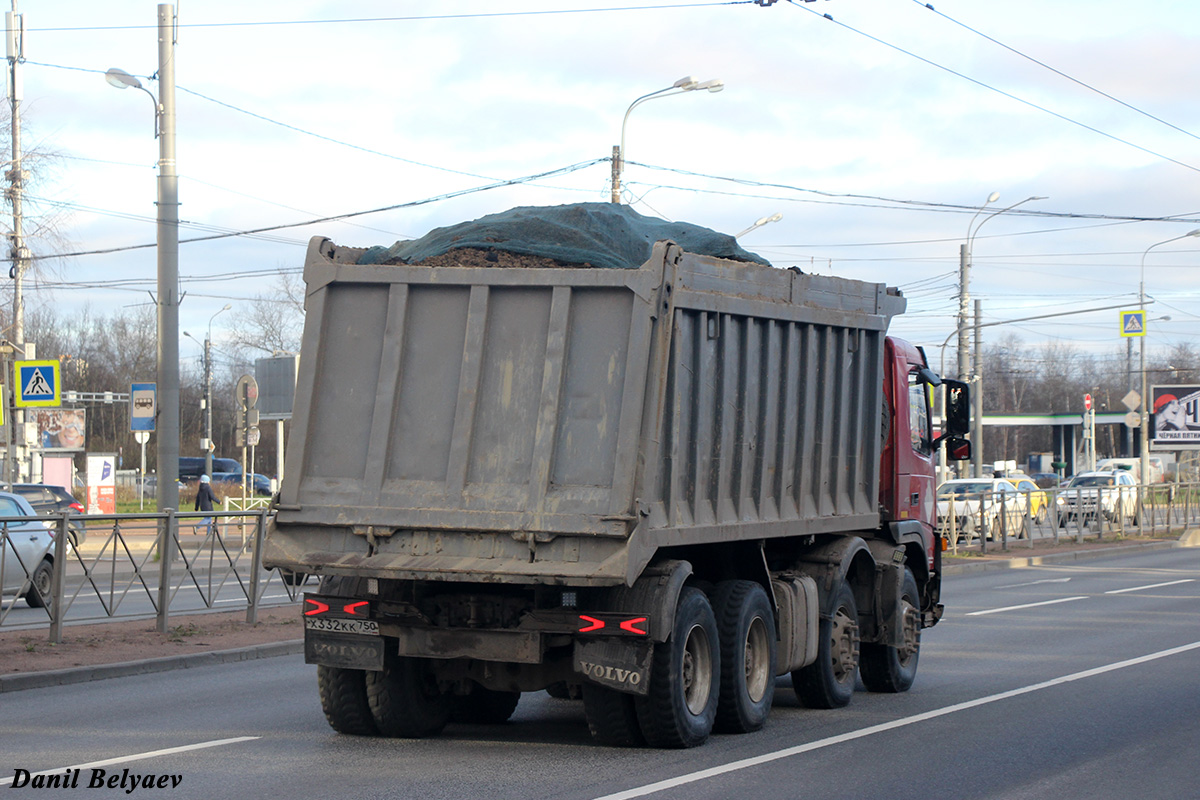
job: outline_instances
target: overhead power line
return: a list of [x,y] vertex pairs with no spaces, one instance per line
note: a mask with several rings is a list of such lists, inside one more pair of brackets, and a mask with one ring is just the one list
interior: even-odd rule
[[[393,22],[427,21],[561,15],[686,9],[757,4],[757,0],[717,0],[712,2],[696,2],[601,8],[554,9],[548,10],[400,16],[388,17],[365,17],[334,19],[294,20],[273,20],[253,22],[181,23],[178,28],[216,28],[346,24],[373,24]],[[129,25],[29,28],[28,31],[49,32],[106,31],[152,29],[153,25],[133,24]]]
[[[418,200],[372,209],[349,212],[295,222],[216,234],[179,240],[181,244],[253,235],[335,221],[400,209],[417,207],[448,199],[482,192],[504,187],[529,183],[533,181],[557,175],[568,174],[598,163],[607,162],[610,158],[604,157],[520,178],[499,181],[487,185],[460,190]],[[44,260],[91,255],[109,254],[157,247],[155,242],[138,245],[134,245],[40,256],[33,256],[31,260]]]
[[1134,143],[1064,115],[957,71],[837,20],[830,14],[822,14],[803,5],[803,0],[786,0],[793,6],[832,22],[836,25],[917,60],[988,90],[1109,139],[1136,149],[1152,156],[1196,172],[1200,172],[1200,168]]
[[1070,75],[1054,67],[949,16],[935,8],[931,4],[913,0],[913,2],[931,11],[940,17],[1012,53],[1060,76],[1090,91],[1100,95],[1128,109],[1195,139],[1200,139],[1200,136],[1120,99]]

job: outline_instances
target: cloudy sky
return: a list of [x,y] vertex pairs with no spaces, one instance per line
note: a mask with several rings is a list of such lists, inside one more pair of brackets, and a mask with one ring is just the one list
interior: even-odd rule
[[[625,199],[640,212],[735,233],[776,212],[783,218],[744,235],[742,243],[775,264],[899,286],[909,298],[909,312],[892,330],[926,346],[935,362],[955,325],[959,248],[973,231],[971,296],[982,300],[985,322],[1135,304],[1144,256],[1146,293],[1154,298],[1151,349],[1195,339],[1200,330],[1200,238],[1172,240],[1200,228],[1200,106],[1200,8],[1193,0],[1009,2],[862,0],[707,2],[612,0],[409,0],[342,2],[179,2],[176,66],[181,219],[182,327],[201,329],[226,302],[240,309],[272,287],[280,270],[300,270],[308,237],[322,235],[349,246],[384,244],[514,206],[608,201],[611,153],[630,103],[685,76],[724,80],[725,90],[655,98],[632,111],[626,130]],[[124,68],[157,93],[156,3],[20,0],[25,29],[23,113],[25,149],[57,154],[55,163],[29,191],[28,214],[60,213],[59,258],[43,261],[29,301],[105,310],[148,302],[155,278],[154,230],[156,145],[150,97],[105,84],[105,69]],[[1014,332],[1027,343],[1059,341],[1102,354],[1125,352],[1112,309],[989,328],[986,339]],[[188,243],[186,239],[275,227],[269,232]]]

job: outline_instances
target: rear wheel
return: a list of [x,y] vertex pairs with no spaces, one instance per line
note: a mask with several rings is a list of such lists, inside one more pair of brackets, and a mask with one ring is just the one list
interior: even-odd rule
[[368,736],[379,734],[373,717],[367,697],[365,671],[339,668],[320,665],[318,669],[318,686],[322,709],[331,727],[341,734]]
[[899,647],[878,643],[862,643],[860,666],[863,683],[869,691],[893,693],[907,691],[914,682],[918,666],[921,631],[919,592],[915,578],[910,569],[905,568],[897,622],[902,627],[904,643]]
[[617,747],[640,747],[646,743],[638,722],[634,696],[589,682],[582,685],[582,693],[585,715],[592,737],[600,744]]
[[698,588],[684,588],[678,600],[672,632],[668,641],[655,646],[649,694],[634,700],[641,729],[649,746],[665,748],[682,748],[698,746],[706,741],[714,726],[718,702],[720,675],[720,654],[716,621],[708,598]]
[[53,572],[52,563],[44,558],[35,569],[31,577],[31,585],[25,595],[26,601],[30,607],[39,608],[49,607],[52,595],[52,580]]
[[366,691],[371,712],[380,733],[389,737],[418,738],[433,735],[441,731],[449,720],[450,698],[438,688],[427,661],[423,659],[388,654],[382,671],[367,671],[366,676]]
[[717,586],[713,599],[720,645],[721,669],[719,698],[715,728],[721,732],[744,733],[762,729],[769,714],[773,699],[775,676],[776,639],[772,605],[762,586],[751,581],[726,581]]
[[859,653],[859,633],[856,605],[851,587],[843,580],[836,591],[832,615],[828,618],[821,618],[819,625],[817,659],[811,664],[792,672],[794,689],[799,700],[808,707],[830,709],[845,706],[851,701],[856,683]]

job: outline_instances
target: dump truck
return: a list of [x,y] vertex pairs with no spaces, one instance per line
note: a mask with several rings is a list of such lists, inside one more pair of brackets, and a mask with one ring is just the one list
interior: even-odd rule
[[[612,746],[692,747],[718,732],[748,733],[764,727],[777,677],[790,674],[797,697],[807,706],[830,709],[850,703],[858,676],[871,692],[904,692],[916,677],[921,631],[940,620],[941,543],[935,532],[935,452],[969,458],[967,386],[937,378],[920,348],[886,335],[890,320],[907,305],[899,290],[878,284],[776,268],[710,229],[646,218],[625,206],[599,203],[510,210],[385,248],[349,248],[317,236],[309,245],[304,269],[306,312],[286,470],[263,545],[264,565],[320,582],[303,600],[306,662],[317,664],[320,702],[330,725],[342,734],[424,738],[452,723],[497,723],[508,719],[525,691],[580,699],[593,739]],[[947,408],[936,431],[930,402],[941,383]]]

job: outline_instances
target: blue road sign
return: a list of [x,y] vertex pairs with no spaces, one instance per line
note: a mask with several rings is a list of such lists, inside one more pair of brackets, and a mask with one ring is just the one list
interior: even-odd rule
[[14,361],[14,405],[18,407],[57,407],[61,405],[60,364],[57,360]]
[[132,383],[130,391],[130,417],[131,431],[155,431],[156,414],[157,410],[155,383]]
[[1136,311],[1124,311],[1120,312],[1121,327],[1121,337],[1145,336],[1145,310],[1138,310]]

